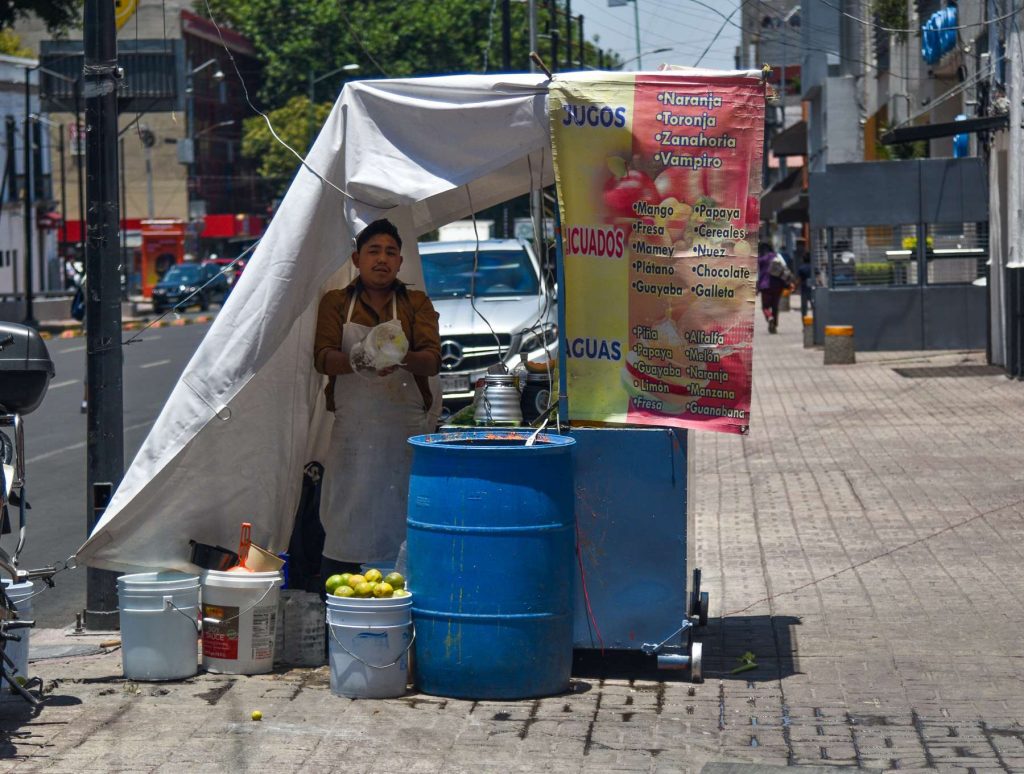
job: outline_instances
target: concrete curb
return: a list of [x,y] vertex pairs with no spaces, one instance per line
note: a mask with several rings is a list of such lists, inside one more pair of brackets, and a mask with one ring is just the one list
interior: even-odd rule
[[[44,340],[77,338],[85,335],[84,325],[76,322],[70,323],[55,321],[40,323],[40,335]],[[193,324],[209,323],[213,321],[214,315],[203,315],[192,317],[184,317],[173,319],[161,319],[148,326],[155,329],[169,327],[182,327]],[[148,325],[148,319],[127,321],[122,324],[122,331],[128,332],[143,329]]]

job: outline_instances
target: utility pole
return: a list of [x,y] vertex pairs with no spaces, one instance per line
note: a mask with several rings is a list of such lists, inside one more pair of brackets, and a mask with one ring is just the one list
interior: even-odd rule
[[1024,259],[1019,242],[1021,237],[1022,215],[1021,176],[1020,164],[1022,163],[1020,144],[1024,138],[1021,127],[1022,115],[1022,66],[1020,50],[1021,40],[1017,25],[1011,23],[1007,25],[1006,55],[1008,59],[1007,78],[1007,93],[1009,104],[1009,117],[1007,183],[1008,191],[1007,204],[1008,268],[1017,265],[1024,266]]
[[581,13],[578,17],[578,25],[577,29],[578,35],[578,66],[580,70],[584,69],[585,62],[584,47],[584,17]]
[[61,123],[58,127],[59,135],[58,150],[60,161],[61,201],[61,243],[59,252],[61,271],[61,289],[63,289],[66,276],[65,261],[67,250],[67,217],[66,184],[65,143],[65,124]]
[[548,64],[552,73],[557,72],[558,70],[560,42],[558,23],[558,14],[556,0],[548,0],[549,31],[551,47],[551,60]]
[[[502,66],[503,72],[510,73],[512,69],[511,48],[511,0],[502,0]],[[512,204],[506,201],[501,208],[502,235],[505,239],[514,237]]]
[[[123,417],[119,232],[117,88],[120,74],[117,62],[115,4],[109,0],[84,0],[84,56],[83,85],[86,119],[86,158],[88,230],[85,242],[87,362],[87,532],[91,532],[102,516],[123,474]],[[119,626],[114,572],[87,568],[85,626],[92,630],[113,630]]]
[[566,68],[571,70],[573,58],[573,40],[571,0],[565,0],[566,6],[565,10],[566,18],[566,37],[565,46]]
[[[537,23],[536,0],[528,0],[528,24],[529,46],[531,52],[537,51]],[[531,59],[529,65],[529,72],[537,72],[538,69],[536,63]]]
[[80,75],[74,82],[74,106],[76,125],[76,159],[79,223],[78,258],[82,261],[84,271],[85,218],[85,206],[83,156],[82,149],[84,129],[81,118],[81,106],[82,78]]
[[33,302],[34,283],[33,276],[33,195],[34,191],[33,179],[32,139],[31,114],[30,69],[26,67],[24,89],[25,111],[23,137],[24,188],[23,201],[24,235],[25,242],[23,271],[25,284],[24,296],[25,302],[24,324],[34,328],[39,327],[34,317]]
[[637,69],[643,71],[641,45],[640,20],[638,5],[639,0],[632,0],[634,8],[635,26],[635,40],[637,60]]
[[[530,192],[530,201],[531,217],[534,227],[534,243],[538,249],[538,257],[541,253],[539,249],[542,241],[543,202],[541,190],[539,188]],[[529,46],[530,52],[536,52],[538,37],[536,0],[528,0],[529,40]],[[531,56],[529,64],[530,72],[534,73],[538,71],[537,65]]]
[[[153,182],[152,161],[152,147],[155,145],[156,139],[155,133],[145,125],[140,125],[139,132],[144,151],[144,159],[147,189],[147,216],[150,220],[155,218],[155,206]],[[122,168],[122,182],[124,178],[124,171]]]
[[[11,115],[7,115],[5,119],[5,137],[7,150],[6,159],[7,176],[10,181],[9,185],[11,194],[8,200],[12,201],[16,199],[16,130],[16,119]],[[12,271],[13,289],[15,295],[18,291],[18,280],[17,271]]]
[[[1012,20],[1006,26],[1006,54],[1008,58],[1007,95],[1009,102],[1009,125],[1007,155],[1007,244],[1005,271],[1001,278],[1007,304],[1006,318],[1007,324],[1007,354],[1005,366],[1010,375],[1020,377],[1024,372],[1024,322],[1021,318],[1021,295],[1024,276],[1024,254],[1020,242],[1024,235],[1024,194],[1022,190],[1022,165],[1021,143],[1024,139],[1021,123],[1024,118],[1022,103],[1024,96],[1024,65],[1021,48],[1024,43],[1017,23]],[[993,269],[999,268],[994,261]]]
[[511,0],[502,0],[502,65],[505,72],[511,72]]

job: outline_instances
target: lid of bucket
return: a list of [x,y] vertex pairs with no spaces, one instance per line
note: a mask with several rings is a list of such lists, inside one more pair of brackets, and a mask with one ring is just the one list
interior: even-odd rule
[[197,575],[170,570],[122,575],[117,578],[117,586],[140,585],[178,584],[184,582],[193,582],[198,583],[199,579]]

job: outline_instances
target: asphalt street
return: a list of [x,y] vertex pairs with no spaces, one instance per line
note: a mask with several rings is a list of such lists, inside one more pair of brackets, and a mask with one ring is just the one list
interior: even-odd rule
[[[28,513],[28,534],[21,567],[38,567],[61,561],[73,554],[86,538],[86,417],[81,411],[86,355],[86,338],[53,339],[47,343],[56,372],[42,406],[26,418],[26,488],[32,509]],[[186,364],[211,325],[207,323],[151,330],[139,336],[140,340],[124,348],[124,422],[125,468],[130,464]],[[55,577],[56,586],[33,598],[35,617],[39,626],[60,628],[72,624],[85,604],[85,570],[64,572]],[[16,536],[4,537],[3,546],[13,552]],[[124,332],[124,341],[135,336],[137,332]]]

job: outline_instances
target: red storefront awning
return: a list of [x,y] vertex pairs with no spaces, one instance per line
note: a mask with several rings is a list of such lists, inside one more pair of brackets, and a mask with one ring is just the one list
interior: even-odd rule
[[[83,241],[82,229],[80,220],[72,220],[68,219],[64,226],[58,229],[58,237],[64,241],[74,243]],[[141,227],[141,219],[135,218],[121,220],[121,228],[130,231],[138,231]]]
[[[204,227],[200,237],[209,239],[259,237],[265,228],[265,219],[261,216],[245,214],[215,214],[204,217]],[[74,243],[82,241],[81,221],[77,220],[67,220],[65,227],[57,229],[61,240]],[[121,228],[130,231],[138,231],[141,227],[141,219],[133,218],[121,220]]]
[[204,216],[204,227],[199,237],[205,239],[257,237],[263,232],[264,219],[259,216],[238,213],[240,214],[213,214]]

